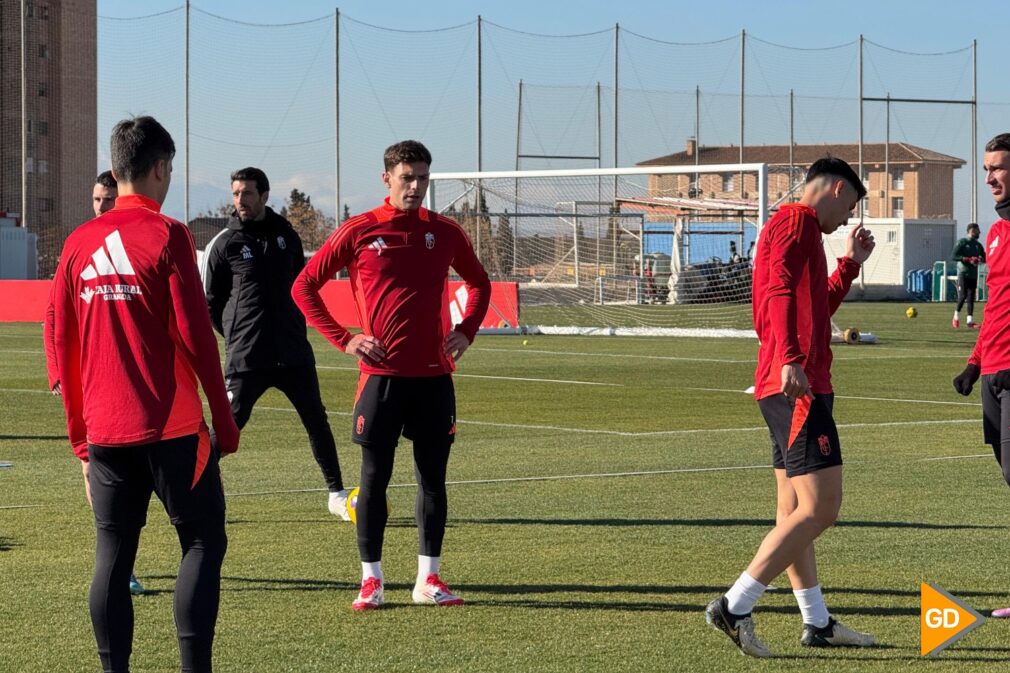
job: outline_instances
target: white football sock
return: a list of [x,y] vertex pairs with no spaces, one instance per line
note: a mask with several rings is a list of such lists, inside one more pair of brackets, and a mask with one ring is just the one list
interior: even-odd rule
[[954,320],[958,320],[959,316],[959,312],[956,310],[955,310],[953,316],[953,318]]
[[381,581],[384,581],[384,579],[381,567],[381,562],[362,562],[362,577],[363,581],[371,577],[373,577]]
[[820,585],[809,588],[794,590],[793,592],[801,612],[804,624],[809,624],[819,628],[826,627],[830,619],[829,613],[826,607]]
[[417,584],[420,585],[424,584],[430,574],[438,574],[440,567],[440,557],[418,555],[418,563]]
[[968,324],[969,323],[974,323],[972,315],[968,314],[966,318]]
[[727,603],[729,612],[735,615],[745,615],[751,613],[754,607],[768,587],[753,579],[745,570],[726,594]]

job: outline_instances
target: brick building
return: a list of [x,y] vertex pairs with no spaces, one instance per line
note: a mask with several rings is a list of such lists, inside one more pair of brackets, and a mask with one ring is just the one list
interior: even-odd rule
[[[864,203],[866,217],[910,219],[953,219],[954,188],[953,171],[965,165],[965,160],[904,143],[891,143],[888,151],[884,143],[863,144],[863,179],[869,192]],[[791,166],[789,145],[746,146],[743,160],[748,163],[764,163],[769,165],[768,197],[772,203],[796,200],[807,166],[828,154],[845,160],[858,170],[858,144],[820,144],[816,145],[794,145]],[[744,174],[742,183],[738,172],[718,175],[700,175],[699,184],[694,185],[694,176],[686,175],[651,176],[649,185],[650,195],[710,198],[748,198],[756,193],[756,175]],[[694,139],[689,139],[685,151],[639,162],[638,166],[679,166],[740,163],[738,146],[696,147]]]
[[[97,41],[96,0],[26,0],[0,0],[0,211],[20,213],[25,227],[38,236],[39,277],[51,277],[64,239],[73,228],[93,216],[89,199],[96,173]],[[27,156],[22,163],[22,122],[27,140]],[[22,114],[22,61],[25,75],[25,110]],[[22,50],[21,35],[22,5],[24,9],[25,46]],[[22,175],[27,181],[27,203],[22,203]]]

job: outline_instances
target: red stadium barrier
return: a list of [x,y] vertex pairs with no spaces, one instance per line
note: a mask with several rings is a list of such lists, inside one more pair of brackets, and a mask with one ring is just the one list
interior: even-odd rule
[[[22,281],[9,280],[0,282],[0,322],[42,322],[49,295],[51,281]],[[491,306],[481,326],[485,328],[514,327],[518,325],[519,309],[517,283],[492,282]],[[359,327],[349,280],[327,282],[321,293],[325,303],[337,321],[347,327]],[[464,283],[456,281],[449,283],[450,304],[456,303],[456,310],[460,310],[462,303],[465,307],[465,296],[459,296]]]
[[42,322],[49,297],[51,281],[3,280],[0,284],[0,322]]

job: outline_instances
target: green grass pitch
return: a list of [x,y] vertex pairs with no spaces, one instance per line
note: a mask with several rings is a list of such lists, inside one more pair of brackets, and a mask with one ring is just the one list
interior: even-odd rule
[[[388,608],[365,615],[349,610],[360,575],[353,528],[327,514],[321,478],[296,415],[276,390],[263,397],[242,437],[242,449],[221,464],[228,497],[229,537],[215,655],[218,670],[252,672],[369,671],[824,671],[1003,671],[1010,656],[1010,623],[991,621],[930,662],[918,657],[919,582],[935,582],[983,612],[1010,604],[1010,579],[1004,572],[1010,522],[1010,492],[981,437],[979,397],[959,398],[949,385],[970,351],[975,333],[950,330],[950,305],[919,305],[920,317],[910,321],[899,304],[846,304],[837,322],[877,333],[878,346],[835,346],[836,413],[845,459],[845,497],[840,522],[817,542],[821,576],[830,610],[850,626],[875,633],[883,645],[869,650],[811,651],[799,646],[800,616],[790,592],[768,593],[755,612],[758,633],[779,657],[770,661],[747,659],[704,623],[703,606],[737,578],[771,524],[775,506],[767,434],[752,398],[740,392],[751,383],[757,344],[753,340],[713,339],[526,337],[481,337],[462,360],[457,381],[460,427],[450,466],[450,521],[443,560],[444,577],[469,603],[459,610],[416,607],[409,601],[417,554],[409,444],[402,444],[390,494],[393,512],[384,548]],[[0,475],[0,670],[23,673],[98,671],[86,599],[93,559],[94,532],[77,462],[67,446],[61,404],[47,393],[39,325],[0,324],[0,460],[14,463]],[[159,502],[154,500],[141,544],[136,570],[150,594],[135,599],[134,671],[170,671],[178,669],[171,605],[179,548]],[[360,455],[349,439],[355,365],[312,333],[324,395],[348,484],[356,484]]]

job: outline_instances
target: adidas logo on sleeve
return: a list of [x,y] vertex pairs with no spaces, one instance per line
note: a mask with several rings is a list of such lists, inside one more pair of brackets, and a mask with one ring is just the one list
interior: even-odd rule
[[[123,241],[117,229],[106,237],[104,246],[100,246],[91,256],[92,263],[87,265],[80,275],[81,280],[88,281],[110,276],[121,277],[136,275],[122,242]],[[134,295],[142,295],[139,285],[134,284],[113,283],[109,284],[98,284],[92,287],[86,286],[79,296],[88,305],[96,295],[107,301],[131,301]]]

